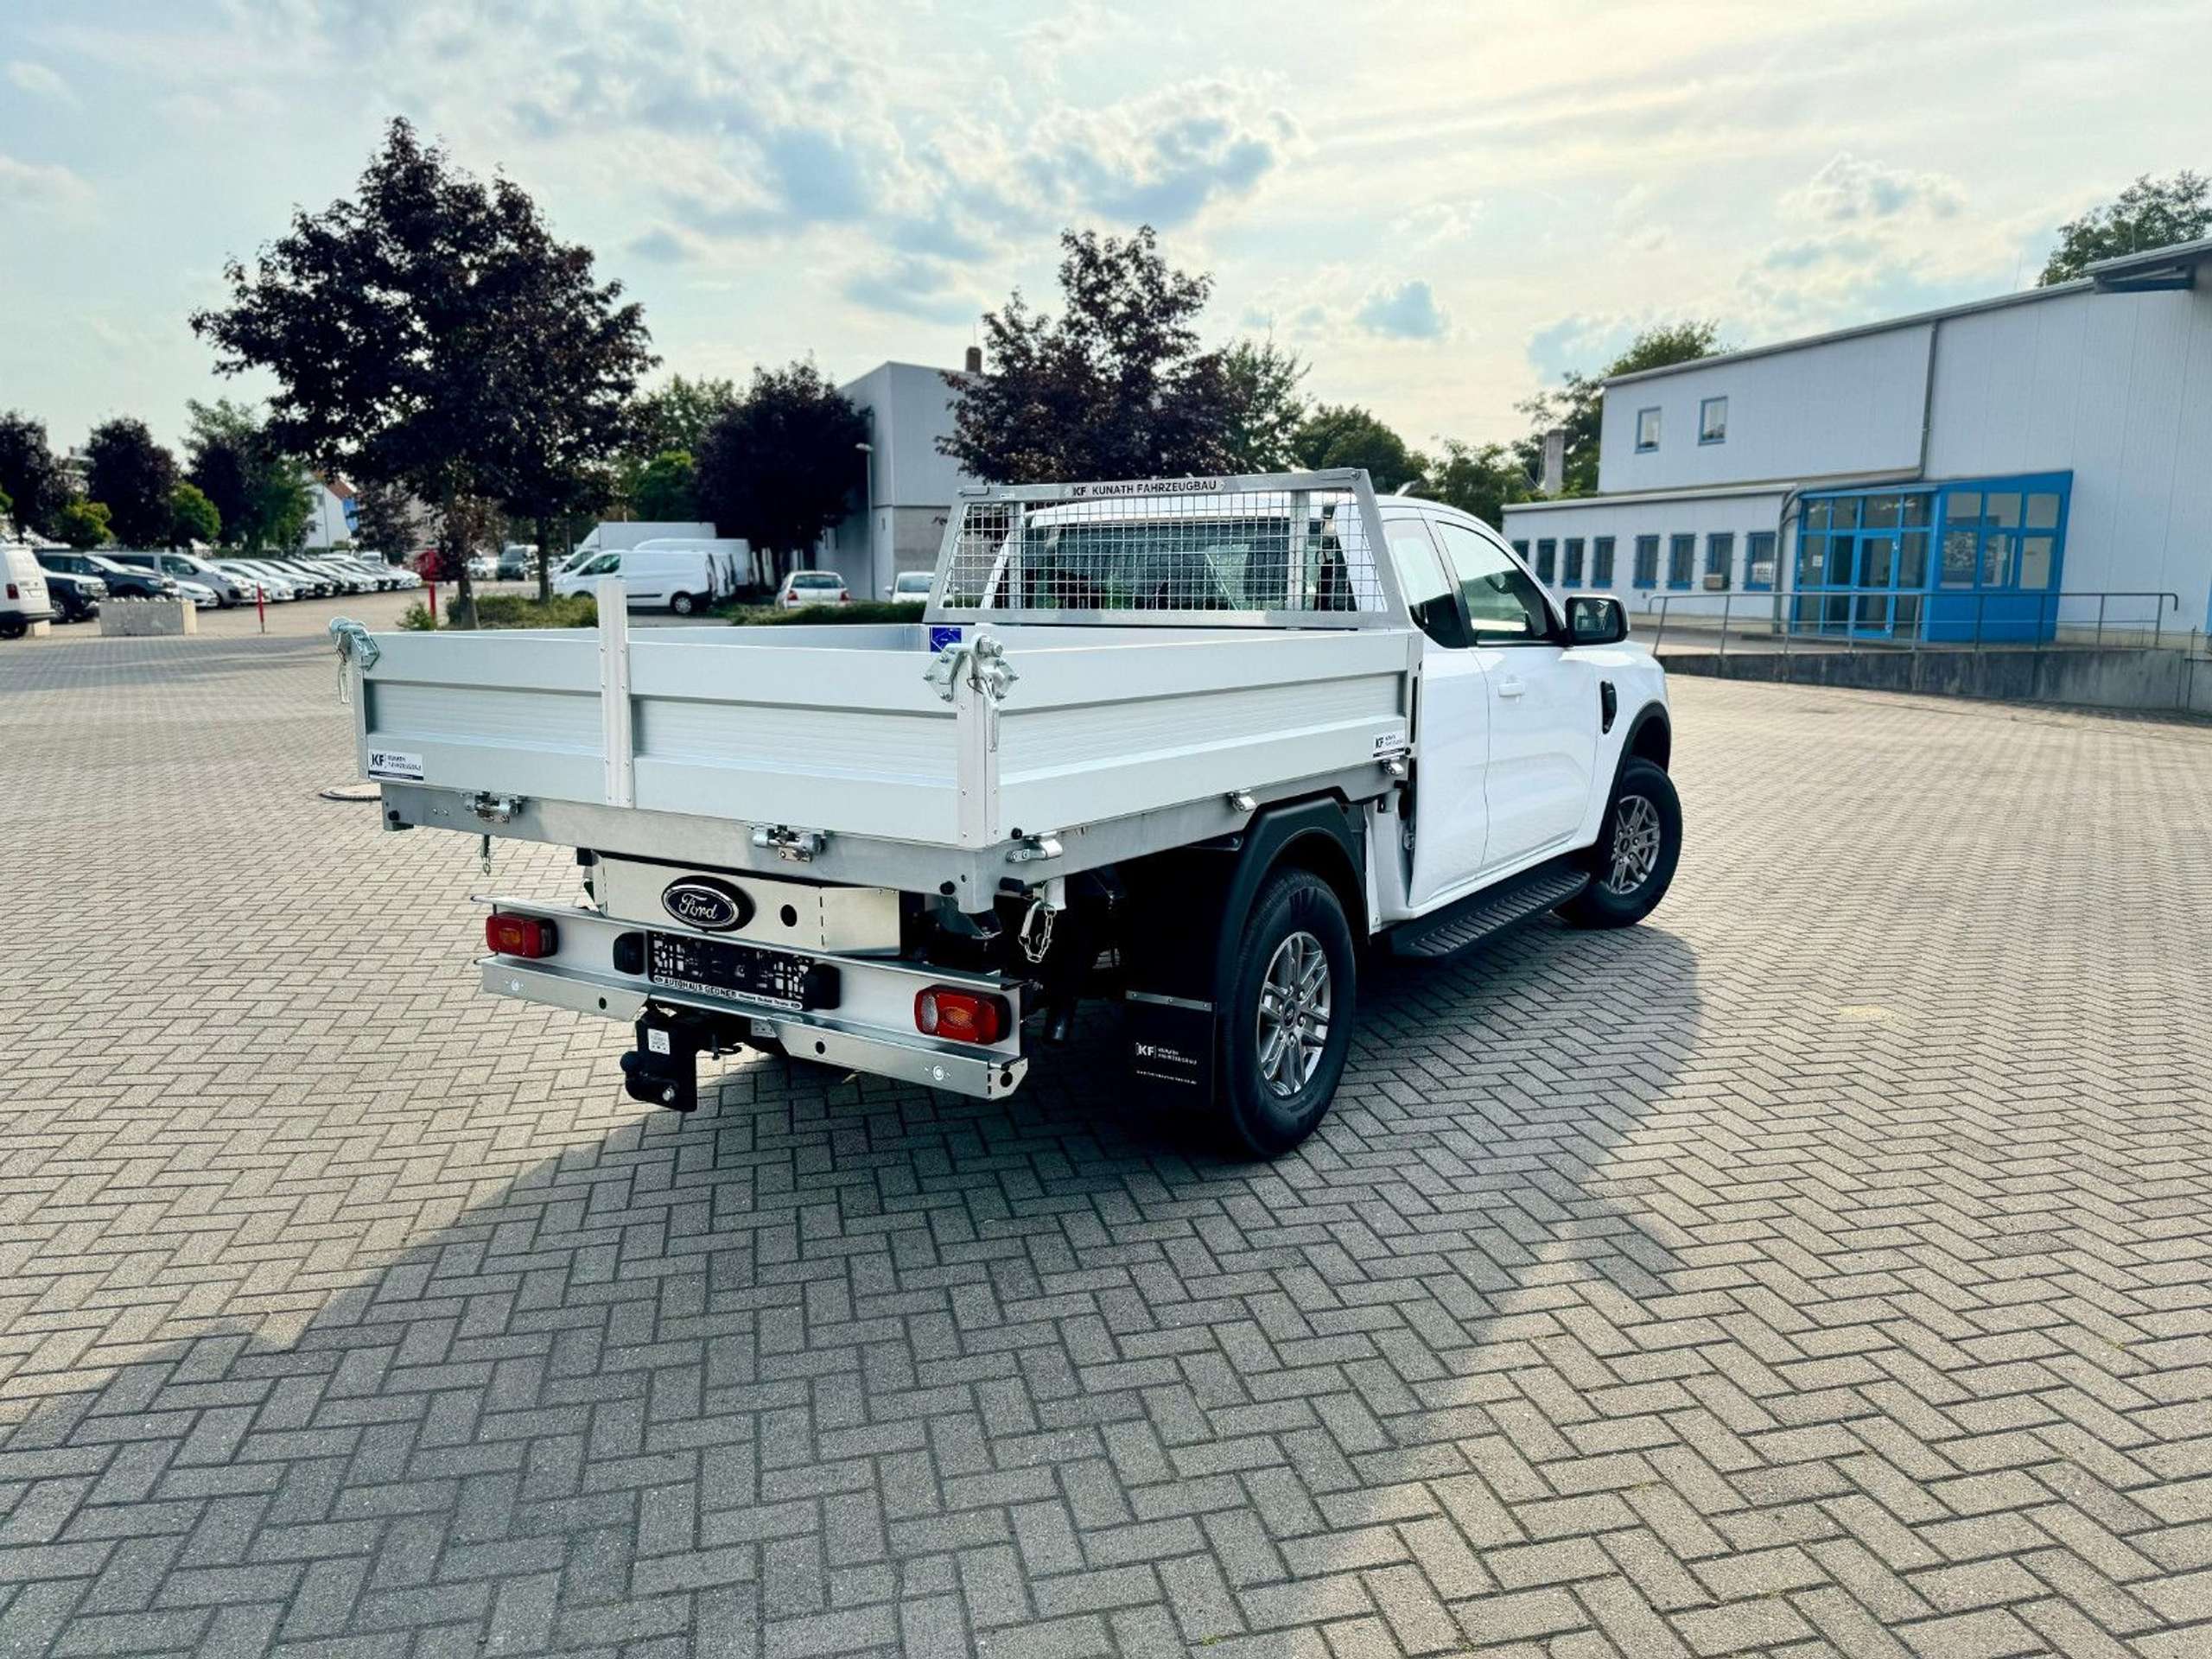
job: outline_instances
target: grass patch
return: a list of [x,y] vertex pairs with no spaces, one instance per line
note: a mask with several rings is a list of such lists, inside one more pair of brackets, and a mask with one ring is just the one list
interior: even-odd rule
[[[474,601],[479,629],[536,629],[594,627],[597,622],[595,600],[589,594],[558,596],[542,601],[531,595],[511,594],[478,594]],[[400,619],[403,629],[428,632],[433,626],[425,605],[415,604]],[[435,625],[440,630],[454,627],[448,611],[442,612]]]
[[839,605],[817,605],[789,611],[771,607],[733,604],[719,607],[715,613],[737,626],[842,625],[918,622],[925,608],[925,602],[866,601]]

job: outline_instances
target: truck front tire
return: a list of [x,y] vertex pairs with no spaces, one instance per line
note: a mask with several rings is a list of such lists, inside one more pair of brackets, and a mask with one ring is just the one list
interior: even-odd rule
[[1663,898],[1676,869],[1682,838],[1682,815],[1678,796],[1667,772],[1651,761],[1631,758],[1622,768],[1597,842],[1591,850],[1591,883],[1581,894],[1560,907],[1560,914],[1573,925],[1593,929],[1631,926],[1649,913]]
[[1255,902],[1242,936],[1223,1019],[1221,1099],[1228,1134],[1236,1145],[1254,1154],[1270,1158],[1297,1146],[1315,1128],[1330,1107],[1346,1064],[1357,999],[1357,957],[1342,905],[1330,884],[1309,870],[1288,868],[1269,876]]
[[686,593],[676,593],[671,600],[671,609],[675,615],[688,616],[693,614],[697,608],[697,603],[692,595]]

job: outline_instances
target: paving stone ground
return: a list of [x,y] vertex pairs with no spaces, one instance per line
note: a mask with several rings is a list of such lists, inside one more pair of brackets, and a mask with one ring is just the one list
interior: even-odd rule
[[[473,988],[474,847],[315,797],[350,772],[331,658],[311,639],[201,639],[0,647],[0,841],[9,868],[0,1021],[0,1653],[397,1655],[1552,1655],[2203,1656],[2212,1651],[2212,728],[1813,689],[1681,682],[1676,755],[1690,834],[1675,892],[1646,926],[1596,937],[1546,925],[1456,964],[1375,973],[1338,1109],[1306,1149],[1272,1166],[1228,1162],[1121,1086],[1105,1015],[1010,1102],[987,1105],[775,1061],[731,1064],[688,1122],[620,1096],[620,1027],[485,998]],[[505,854],[498,886],[556,895],[575,871],[554,851]]]

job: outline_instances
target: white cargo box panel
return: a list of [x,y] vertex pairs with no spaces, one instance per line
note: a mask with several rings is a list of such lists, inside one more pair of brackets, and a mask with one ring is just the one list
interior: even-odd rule
[[[1252,479],[1198,501],[1190,515],[1158,521],[1164,486],[1031,512],[1046,486],[1018,486],[963,504],[939,565],[939,601],[927,624],[630,629],[623,605],[602,604],[598,631],[369,634],[353,629],[360,763],[370,778],[485,797],[626,809],[968,851],[1204,802],[1291,793],[1305,781],[1356,775],[1353,793],[1388,786],[1382,766],[1407,754],[1418,645],[1387,566],[1374,563],[1373,498],[1363,474],[1311,474],[1263,492]],[[1061,612],[1039,608],[1049,582],[1083,578],[1078,558],[1126,586],[1131,563],[1173,574],[1175,611]],[[978,590],[1021,598],[1021,607],[948,608],[940,602],[962,565],[988,558]],[[1250,600],[1266,611],[1223,610]]]

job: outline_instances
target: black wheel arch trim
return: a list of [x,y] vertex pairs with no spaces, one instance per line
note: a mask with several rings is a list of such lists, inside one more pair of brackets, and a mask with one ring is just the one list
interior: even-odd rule
[[1628,724],[1616,766],[1615,784],[1630,760],[1649,759],[1662,771],[1669,771],[1671,756],[1671,722],[1666,705],[1654,700],[1639,709]]

